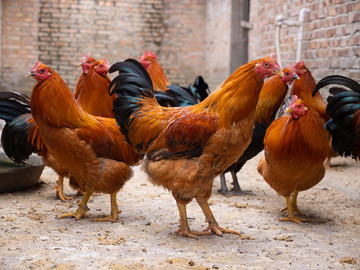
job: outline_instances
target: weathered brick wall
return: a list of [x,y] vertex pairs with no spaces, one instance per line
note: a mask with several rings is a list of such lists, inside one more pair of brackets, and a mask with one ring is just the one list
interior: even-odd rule
[[40,1],[29,0],[17,1],[5,0],[7,1],[2,1],[2,17],[1,60],[1,72],[0,81],[1,89],[17,90],[30,92],[35,82],[25,78],[26,73],[33,65],[38,58],[39,54],[38,47],[38,21],[39,5]]
[[29,93],[35,83],[30,79],[25,79],[24,75],[33,65],[38,60],[45,62],[57,71],[73,89],[81,70],[77,65],[82,56],[89,51],[95,58],[106,57],[110,63],[132,57],[137,59],[147,48],[158,52],[158,59],[172,82],[187,85],[194,80],[196,74],[203,74],[204,69],[203,62],[205,27],[205,0],[166,1],[162,0],[129,0],[115,1],[85,0],[75,1],[55,0],[51,1],[43,0],[3,0],[3,26],[1,76],[1,89],[27,90]]
[[[23,90],[30,92],[34,84],[33,80],[23,77],[38,59],[57,70],[73,90],[81,70],[77,64],[86,51],[97,57],[106,57],[110,63],[132,57],[137,59],[144,50],[149,49],[158,52],[158,58],[172,82],[186,86],[193,81],[196,75],[202,74],[213,90],[230,74],[231,26],[231,10],[232,0],[124,0],[120,1],[110,0],[2,0],[1,5],[1,34],[0,89]],[[343,74],[360,81],[360,1],[330,0],[275,1],[253,0],[250,3],[250,21],[254,27],[249,33],[249,60],[261,57],[275,51],[275,43],[276,15],[281,14],[286,18],[297,20],[300,9],[306,7],[312,9],[305,24],[302,58],[307,64],[317,79],[330,74]],[[284,26],[281,31],[281,46],[283,65],[294,63],[297,43],[297,27],[288,27]]]
[[[312,73],[317,80],[327,75],[338,74],[348,76],[360,82],[360,1],[332,0],[304,0],[300,1],[292,0],[288,1],[280,0],[274,1],[256,0],[252,0],[250,10],[250,20],[253,24],[254,28],[250,33],[249,48],[249,53],[250,59],[261,57],[275,51],[276,15],[281,14],[286,19],[298,20],[299,12],[303,7],[310,9],[304,28],[302,58],[310,69]],[[298,28],[283,26],[281,32],[281,55],[284,66],[295,63],[296,58],[297,38]]]

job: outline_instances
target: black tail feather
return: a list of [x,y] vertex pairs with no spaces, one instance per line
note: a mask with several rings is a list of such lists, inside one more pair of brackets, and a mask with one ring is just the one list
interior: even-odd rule
[[325,128],[328,130],[332,137],[332,145],[335,151],[342,156],[351,156],[356,159],[360,156],[359,142],[360,134],[357,134],[357,128],[356,126],[358,114],[357,113],[360,109],[360,84],[349,78],[337,75],[328,76],[319,81],[315,87],[313,93],[313,97],[317,91],[323,87],[332,84],[342,85],[353,91],[342,88],[334,87],[329,90],[332,95],[327,98],[328,104],[326,110],[331,117],[331,119],[326,123]]
[[115,114],[115,118],[120,127],[121,132],[126,138],[129,143],[128,132],[128,128],[131,123],[131,115],[140,109],[141,105],[140,100],[145,97],[154,97],[155,93],[153,90],[151,79],[144,67],[137,61],[133,59],[129,59],[122,62],[118,62],[111,66],[110,71],[111,72],[119,71],[119,75],[112,80],[109,87],[110,94],[116,94],[117,98],[113,101],[113,110]]
[[328,85],[332,84],[336,84],[345,86],[355,92],[360,93],[360,84],[353,80],[347,77],[339,75],[333,75],[325,77],[318,82],[315,87],[312,95],[315,96],[316,92],[320,89]]
[[23,114],[30,113],[31,109],[30,108],[30,99],[24,94],[12,91],[0,91],[0,119],[5,120],[7,124],[15,118]]
[[31,114],[23,114],[14,119],[8,124],[4,128],[2,132],[1,139],[1,143],[4,151],[7,156],[14,161],[20,163],[24,163],[28,159],[31,154],[36,152],[36,147],[32,143],[28,141],[28,133],[30,125],[27,120],[31,117]]

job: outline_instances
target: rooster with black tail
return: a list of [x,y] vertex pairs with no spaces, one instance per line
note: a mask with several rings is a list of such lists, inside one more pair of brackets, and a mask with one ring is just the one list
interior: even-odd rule
[[334,87],[329,90],[332,95],[328,97],[328,104],[326,108],[327,113],[331,116],[331,119],[327,122],[325,126],[332,136],[332,144],[336,152],[345,157],[351,156],[355,159],[359,159],[360,153],[360,84],[349,78],[338,75],[332,75],[324,78],[317,83],[313,92],[313,97],[321,88],[332,84],[345,86],[353,91],[349,91],[343,88]]

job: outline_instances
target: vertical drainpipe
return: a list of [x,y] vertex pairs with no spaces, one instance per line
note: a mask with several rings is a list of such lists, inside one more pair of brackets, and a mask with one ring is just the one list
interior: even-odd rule
[[283,68],[282,65],[281,57],[280,44],[280,32],[282,25],[291,26],[297,26],[299,27],[298,34],[297,46],[296,61],[297,62],[301,60],[302,47],[303,33],[304,24],[305,20],[305,16],[307,12],[311,12],[309,8],[303,8],[300,10],[299,17],[299,21],[291,20],[285,20],[282,15],[277,15],[276,20],[277,27],[276,28],[276,41],[275,39],[276,46],[277,60],[281,68]]

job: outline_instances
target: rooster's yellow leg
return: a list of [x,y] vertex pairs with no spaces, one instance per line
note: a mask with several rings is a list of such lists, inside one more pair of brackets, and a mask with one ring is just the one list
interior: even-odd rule
[[196,198],[196,199],[202,210],[206,218],[206,220],[209,224],[208,226],[200,235],[215,233],[216,235],[221,236],[225,233],[234,234],[241,236],[242,236],[240,232],[233,230],[227,229],[220,227],[215,219],[206,199],[200,198]]
[[306,221],[306,219],[296,217],[294,214],[294,213],[290,196],[287,196],[286,199],[288,214],[287,212],[287,217],[281,219],[281,221],[292,221],[296,223],[301,223],[302,221]]
[[98,218],[94,220],[97,221],[107,221],[116,222],[118,217],[118,214],[122,212],[120,211],[119,211],[116,199],[116,193],[112,193],[110,194],[111,208],[111,212],[110,216],[102,218]]
[[75,213],[69,213],[61,215],[57,218],[60,219],[66,217],[73,217],[77,220],[83,217],[87,217],[87,212],[86,214],[87,207],[87,203],[92,194],[92,192],[88,191],[86,191],[82,200],[79,206],[79,207]]
[[67,200],[71,200],[74,198],[66,196],[63,191],[63,183],[64,177],[59,175],[58,182],[57,180],[56,193],[56,198],[59,199],[64,202]]
[[197,239],[198,237],[197,236],[198,232],[191,231],[189,227],[187,218],[186,207],[185,205],[178,202],[177,201],[177,206],[179,211],[180,221],[179,220],[180,226],[180,228],[174,232],[177,234],[177,235],[181,233],[182,236],[187,237],[193,238]]
[[298,207],[297,205],[297,201],[298,191],[295,191],[292,196],[292,206],[293,210],[299,214],[299,215],[306,216]]

